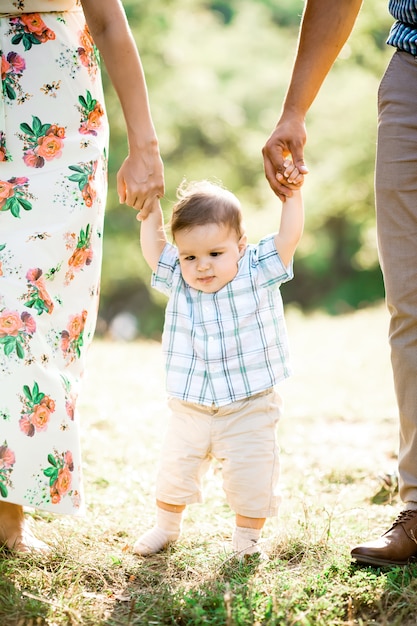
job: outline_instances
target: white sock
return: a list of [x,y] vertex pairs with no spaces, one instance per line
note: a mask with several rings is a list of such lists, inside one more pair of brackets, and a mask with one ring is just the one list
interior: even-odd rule
[[261,529],[255,529],[236,526],[232,538],[233,549],[241,559],[245,556],[262,552],[259,547],[258,543],[261,533]]
[[157,507],[157,521],[155,526],[151,529],[145,532],[136,542],[133,548],[133,552],[142,556],[148,556],[156,553],[163,549],[167,544],[176,541],[180,535],[181,527],[182,513],[176,513],[167,511]]

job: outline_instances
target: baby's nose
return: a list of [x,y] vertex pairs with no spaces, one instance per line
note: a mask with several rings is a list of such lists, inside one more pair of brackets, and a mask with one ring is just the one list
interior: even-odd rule
[[210,263],[208,259],[200,259],[199,263],[198,264],[198,269],[199,271],[203,271],[207,270],[210,265]]

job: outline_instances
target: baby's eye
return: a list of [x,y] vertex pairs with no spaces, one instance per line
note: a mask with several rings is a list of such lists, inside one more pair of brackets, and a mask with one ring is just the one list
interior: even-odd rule
[[183,260],[187,261],[191,261],[195,260],[196,257],[192,255],[190,255],[184,258],[186,259]]
[[220,252],[211,252],[210,255],[212,257],[216,257],[220,255],[222,253]]

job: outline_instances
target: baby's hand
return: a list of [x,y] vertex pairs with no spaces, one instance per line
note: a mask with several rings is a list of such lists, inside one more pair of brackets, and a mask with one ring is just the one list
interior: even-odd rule
[[283,173],[277,173],[276,177],[278,181],[291,189],[297,189],[301,187],[304,181],[304,176],[293,163],[293,162],[287,159],[282,163],[285,169]]
[[161,210],[160,200],[159,197],[155,197],[152,203],[147,205],[147,207],[140,210],[137,213],[136,219],[139,221],[143,221],[147,219],[152,213],[157,212]]

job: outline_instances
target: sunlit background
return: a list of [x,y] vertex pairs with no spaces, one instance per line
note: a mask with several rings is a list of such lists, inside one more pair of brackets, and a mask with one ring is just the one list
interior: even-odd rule
[[[299,0],[229,0],[222,2],[199,0],[124,0],[124,4],[142,59],[147,79],[153,117],[165,166],[166,192],[163,207],[168,218],[178,185],[184,177],[190,180],[204,178],[219,180],[239,197],[243,205],[249,240],[255,242],[262,236],[277,229],[281,202],[271,192],[264,176],[261,149],[277,121],[291,72],[303,3]],[[295,279],[282,288],[284,300],[306,311],[321,309],[333,315],[361,308],[383,298],[383,285],[377,257],[373,189],[377,87],[391,51],[385,43],[391,20],[385,4],[377,0],[366,0],[353,33],[334,66],[308,116],[306,156],[310,171],[305,184],[306,230],[295,257]],[[98,333],[159,338],[161,332],[165,300],[150,288],[150,273],[141,255],[139,244],[139,224],[132,209],[119,205],[115,189],[116,172],[126,153],[124,124],[118,101],[105,75],[107,107],[111,123],[110,184],[106,223],[101,305]]]

